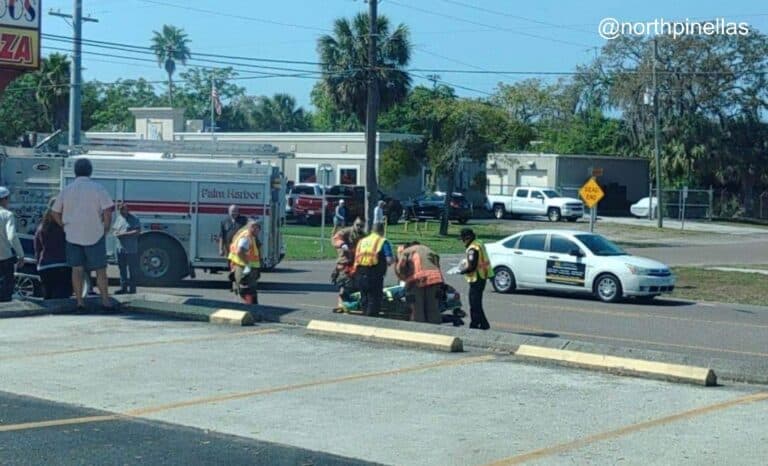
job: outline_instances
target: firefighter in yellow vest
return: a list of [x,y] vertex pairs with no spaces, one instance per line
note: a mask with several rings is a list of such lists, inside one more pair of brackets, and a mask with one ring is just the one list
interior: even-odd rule
[[228,259],[231,264],[233,274],[235,291],[243,300],[247,304],[258,304],[257,291],[257,284],[260,274],[260,245],[259,236],[262,228],[256,219],[249,219],[245,227],[241,228],[234,236],[230,245]]
[[476,237],[472,229],[465,228],[460,231],[460,238],[467,248],[466,251],[466,260],[463,261],[459,273],[464,274],[470,286],[469,292],[470,314],[471,319],[470,328],[477,328],[485,330],[489,329],[490,325],[483,310],[482,297],[486,284],[487,280],[493,278],[494,274],[484,245]]
[[406,283],[406,300],[412,308],[411,320],[419,322],[425,322],[437,324],[442,324],[442,318],[439,306],[439,295],[444,282],[444,278],[440,269],[439,256],[429,248],[417,242],[412,242],[404,245],[398,252],[398,259],[395,269],[396,276]]
[[378,316],[381,309],[384,277],[388,266],[394,263],[394,258],[390,242],[383,237],[383,224],[374,224],[372,232],[357,243],[353,270],[356,282],[361,295],[360,307],[367,316]]

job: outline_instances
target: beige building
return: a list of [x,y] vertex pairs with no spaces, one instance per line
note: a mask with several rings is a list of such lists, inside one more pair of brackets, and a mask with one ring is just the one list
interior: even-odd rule
[[[183,109],[167,108],[130,108],[136,118],[135,133],[97,132],[87,132],[86,137],[91,141],[102,139],[158,140],[173,141],[191,141],[208,142],[215,138],[217,143],[236,142],[241,143],[266,144],[277,147],[278,152],[295,154],[284,160],[265,158],[276,165],[284,164],[287,179],[296,183],[325,181],[319,170],[322,163],[331,165],[329,184],[365,185],[366,176],[366,153],[365,134],[361,132],[339,133],[290,132],[280,133],[225,132],[212,134],[185,130],[199,127],[199,121],[183,121]],[[423,190],[424,177],[422,169],[418,174],[402,177],[388,194],[403,199],[416,195]],[[377,133],[376,156],[378,161],[382,153],[395,141],[410,142],[420,142],[420,136],[407,134]]]

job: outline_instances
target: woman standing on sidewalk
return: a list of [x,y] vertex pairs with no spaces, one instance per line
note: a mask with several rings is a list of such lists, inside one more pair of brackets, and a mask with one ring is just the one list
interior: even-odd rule
[[55,199],[51,199],[49,206],[34,236],[34,249],[38,272],[43,283],[44,299],[64,299],[72,296],[71,267],[67,264],[65,252],[65,235],[61,226],[53,220],[51,207]]

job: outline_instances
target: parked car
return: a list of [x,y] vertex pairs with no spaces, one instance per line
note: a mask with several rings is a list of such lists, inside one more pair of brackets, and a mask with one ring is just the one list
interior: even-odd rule
[[305,195],[322,196],[323,185],[316,183],[300,183],[298,184],[293,184],[288,191],[286,198],[286,214],[289,218],[293,216],[293,204],[299,195]]
[[508,215],[513,216],[530,215],[547,216],[550,221],[556,222],[565,219],[574,223],[584,215],[584,206],[581,200],[573,198],[564,197],[556,190],[547,188],[519,187],[514,189],[511,195],[487,195],[486,208],[493,213],[497,219],[501,219]]
[[[365,198],[366,194],[364,186],[344,185],[335,185],[327,188],[326,193],[326,210],[325,214],[327,223],[331,222],[339,200],[344,199],[347,210],[346,220],[349,224],[357,217],[365,217]],[[293,211],[294,217],[311,225],[320,225],[322,220],[322,192],[318,194],[297,195],[293,205]],[[385,216],[389,224],[396,224],[402,215],[403,207],[399,201],[379,191],[379,199],[385,201]]]
[[651,198],[645,197],[630,206],[630,213],[637,217],[644,218],[648,218],[649,212],[649,207],[653,208],[653,215],[655,219],[658,214],[658,208],[657,201],[656,197]]
[[[403,206],[406,219],[440,219],[443,211],[445,207],[446,193],[437,191],[432,193],[426,193],[408,201]],[[472,208],[470,203],[462,193],[455,192],[450,196],[448,214],[449,220],[464,224],[472,217]]]
[[561,230],[530,230],[515,234],[494,243],[487,244],[488,255],[495,274],[492,284],[495,290],[503,293],[512,292],[519,288],[526,288],[585,293],[590,293],[605,302],[615,302],[630,296],[651,301],[656,296],[674,291],[676,279],[667,265],[650,259],[629,255],[614,243],[600,235],[581,231]]

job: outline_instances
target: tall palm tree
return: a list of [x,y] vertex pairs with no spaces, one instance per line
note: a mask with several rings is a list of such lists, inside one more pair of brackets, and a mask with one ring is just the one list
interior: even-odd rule
[[[323,75],[322,81],[324,90],[338,108],[355,115],[361,123],[365,125],[366,115],[367,85],[369,76],[368,48],[369,38],[368,15],[360,13],[351,20],[342,17],[335,21],[333,35],[323,35],[318,40],[317,50],[320,56]],[[377,21],[377,67],[373,74],[379,85],[380,101],[380,110],[385,111],[406,98],[411,84],[410,76],[404,69],[410,61],[411,47],[408,28],[401,23],[391,34],[389,20],[384,16],[378,16]]]
[[[328,95],[335,106],[340,109],[356,116],[361,125],[365,126],[368,83],[372,78],[378,88],[379,110],[385,111],[406,98],[410,87],[411,79],[405,69],[410,60],[411,46],[407,27],[401,23],[390,33],[389,20],[383,16],[377,17],[376,28],[376,56],[375,67],[371,66],[368,57],[369,35],[369,16],[364,13],[360,13],[350,20],[341,17],[335,21],[332,35],[325,35],[318,38],[317,50],[320,57],[324,92]],[[367,201],[369,214],[373,212],[373,208],[378,196],[375,153],[369,150],[366,159],[366,174],[368,197]]]
[[70,64],[66,55],[55,53],[43,60],[40,70],[36,72],[36,83],[35,98],[42,108],[44,117],[51,131],[64,128],[67,120],[70,78]]
[[186,66],[186,61],[192,56],[188,44],[190,42],[186,33],[182,29],[169,25],[164,25],[162,32],[154,31],[154,35],[151,40],[151,49],[157,57],[159,66],[163,66],[168,75],[169,99],[170,106],[173,106],[173,84],[172,77],[176,69],[176,61]]
[[309,124],[304,109],[300,107],[296,108],[296,99],[288,94],[278,93],[271,97],[262,96],[257,99],[255,108],[252,117],[254,125],[265,131],[304,131],[308,129]]

